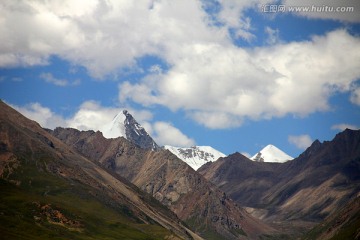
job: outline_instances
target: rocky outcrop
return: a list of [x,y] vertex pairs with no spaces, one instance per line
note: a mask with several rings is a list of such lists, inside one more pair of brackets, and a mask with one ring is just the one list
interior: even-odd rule
[[127,139],[132,142],[144,149],[159,150],[160,148],[152,138],[146,131],[135,119],[127,110],[124,110],[123,113],[124,114],[126,118],[124,122],[125,128],[126,139]]

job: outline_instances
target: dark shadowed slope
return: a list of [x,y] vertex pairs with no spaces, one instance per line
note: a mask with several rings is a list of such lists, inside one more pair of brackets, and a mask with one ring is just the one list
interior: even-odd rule
[[297,158],[289,162],[278,164],[252,162],[240,154],[234,154],[204,166],[198,170],[204,177],[213,182],[240,204],[257,209],[254,213],[266,219],[291,221],[289,220],[321,221],[327,216],[335,212],[355,197],[360,192],[360,131],[346,130],[338,135],[331,141],[322,143],[316,141],[302,154]]
[[8,239],[163,239],[167,237],[171,239],[201,239],[184,227],[172,212],[165,208],[154,199],[120,177],[109,172],[93,162],[78,154],[69,147],[40,127],[37,123],[26,118],[0,101],[0,225],[1,237]]

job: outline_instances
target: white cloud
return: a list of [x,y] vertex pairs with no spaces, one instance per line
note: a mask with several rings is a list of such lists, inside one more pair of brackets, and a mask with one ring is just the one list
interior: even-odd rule
[[166,122],[158,121],[160,122],[155,122],[153,125],[153,129],[155,133],[154,138],[156,142],[160,145],[168,145],[180,147],[187,147],[194,146],[196,142],[192,139],[188,137],[170,123]]
[[45,107],[38,103],[31,103],[24,106],[19,107],[21,106],[11,105],[11,106],[18,111],[28,118],[37,122],[43,127],[53,129],[58,126],[66,126],[66,122],[64,118],[50,110],[49,108]]
[[67,126],[81,130],[95,130],[95,131],[99,130],[107,123],[111,122],[114,117],[122,110],[118,108],[108,108],[101,106],[98,102],[92,101],[87,101],[82,103],[79,108],[77,112],[70,118],[66,120]]
[[[71,117],[66,120],[67,126],[81,130],[101,130],[104,126],[106,124],[110,123],[117,114],[123,111],[125,107],[119,108],[121,107],[106,107],[102,106],[99,102],[93,101],[87,101],[82,103],[79,108],[77,112]],[[130,108],[126,108],[142,126],[143,124],[146,130],[147,130],[146,126],[149,126],[148,121],[152,119],[153,115],[149,111],[143,110],[138,111]]]
[[311,41],[284,43],[271,46],[257,48],[253,50],[246,50],[229,45],[209,43],[187,45],[182,55],[187,57],[180,58],[166,73],[154,74],[143,79],[141,83],[133,84],[126,82],[120,85],[119,101],[131,100],[144,105],[161,104],[175,111],[182,108],[197,122],[211,128],[224,128],[238,126],[246,119],[266,119],[293,114],[299,116],[304,116],[319,111],[328,111],[331,107],[328,100],[334,93],[351,91],[353,83],[360,78],[360,69],[358,65],[360,58],[360,38],[352,36],[344,30],[336,30],[324,36],[314,36]]
[[228,41],[226,28],[210,26],[209,21],[200,1],[186,0],[161,1],[141,0],[134,2],[112,0],[104,1],[99,0],[85,1],[64,0],[60,1],[16,1],[6,0],[0,2],[0,39],[2,43],[0,47],[0,67],[15,66],[30,66],[48,64],[49,56],[56,55],[73,63],[86,67],[92,76],[104,79],[106,75],[115,74],[125,67],[133,67],[136,63],[136,59],[146,55],[155,55],[166,58],[172,64],[172,58],[178,58],[177,48],[181,49],[186,45],[193,42]]
[[[333,31],[324,36],[315,36],[309,41],[285,43],[276,42],[276,31],[271,33],[273,45],[254,49],[243,49],[235,46],[229,32],[235,36],[251,41],[252,20],[244,16],[244,10],[251,8],[258,8],[258,4],[264,4],[271,1],[239,0],[222,1],[218,12],[214,13],[215,22],[202,8],[207,2],[188,0],[159,1],[139,0],[135,2],[111,0],[105,1],[98,0],[80,1],[69,0],[55,1],[19,1],[5,0],[0,3],[0,67],[19,66],[28,66],[47,64],[49,56],[54,55],[69,61],[74,65],[84,66],[93,77],[105,79],[109,74],[115,75],[125,67],[136,67],[136,60],[144,56],[155,55],[165,62],[169,67],[168,72],[155,67],[151,69],[152,75],[146,77],[139,83],[126,82],[120,85],[119,99],[125,104],[128,99],[145,106],[156,104],[165,106],[175,111],[181,109],[197,122],[211,128],[223,128],[240,126],[245,119],[267,119],[291,114],[303,116],[319,111],[330,110],[329,99],[335,92],[352,92],[351,101],[356,104],[360,103],[358,91],[350,87],[360,76],[359,61],[360,39],[343,30]],[[66,84],[63,79],[52,77],[47,80],[60,86]],[[79,118],[87,119],[88,112],[79,110]],[[298,0],[302,5],[307,2]]]
[[273,45],[280,42],[279,31],[278,29],[273,29],[268,26],[264,29],[265,33],[269,36],[268,37],[266,41],[269,45]]
[[[188,51],[193,49],[195,45],[205,46],[211,44],[219,44],[225,46],[232,46],[232,41],[230,35],[235,38],[239,37],[249,41],[254,38],[251,19],[244,15],[245,10],[252,8],[259,9],[259,5],[273,2],[269,0],[230,0],[218,2],[218,10],[210,16],[205,12],[204,7],[210,4],[217,5],[210,1],[178,0],[167,1],[139,0],[135,2],[111,0],[104,1],[100,0],[22,1],[2,0],[0,6],[0,67],[17,66],[31,66],[48,64],[49,56],[56,55],[74,64],[86,67],[92,76],[105,79],[108,74],[115,74],[125,67],[134,67],[137,59],[149,55],[157,55],[171,65],[187,58]],[[356,0],[339,1],[331,0],[320,0],[319,5],[350,5],[355,7],[355,12],[344,14],[338,19],[354,17],[359,20],[358,10],[360,3]],[[333,14],[323,12],[314,14],[303,13],[308,16],[331,18],[338,18]],[[303,5],[312,5],[314,1],[306,0],[294,0],[284,4]]]
[[[145,129],[154,139],[159,145],[187,146],[191,146],[195,144],[194,140],[188,137],[170,123],[166,122],[151,122],[153,115],[149,111],[143,110],[137,110],[126,108],[133,116]],[[114,117],[123,109],[117,108],[105,107],[101,106],[98,102],[92,101],[86,101],[80,106],[78,111],[70,118],[66,120],[67,126],[81,130],[97,130],[101,131],[104,126],[112,121],[113,117]]]
[[300,135],[294,136],[296,135],[290,135],[288,138],[289,143],[293,144],[294,145],[298,148],[301,149],[305,149],[311,145],[313,141],[309,135]]
[[[89,130],[100,131],[104,126],[112,121],[112,120],[123,108],[104,107],[99,103],[95,101],[87,101],[81,104],[77,112],[72,116],[68,118],[65,118],[55,113],[49,108],[43,106],[39,103],[32,103],[21,107],[13,105],[11,106],[27,117],[39,123],[43,127],[53,129],[57,127],[69,127],[81,130]],[[146,130],[155,140],[160,145],[170,145],[182,147],[187,147],[195,145],[195,141],[184,134],[177,128],[172,125],[171,123],[158,121],[159,122],[150,123],[154,116],[149,111],[141,110],[128,109],[129,111],[134,117]]]
[[231,29],[235,38],[241,38],[247,41],[251,41],[257,37],[251,33],[252,29],[251,19],[244,14],[245,10],[252,8],[258,11],[259,6],[273,2],[272,0],[227,0],[225,1],[219,1],[221,5],[221,8],[216,15],[216,20],[222,23],[227,29]]
[[193,111],[195,112],[190,112],[188,115],[197,122],[209,128],[214,129],[223,129],[237,127],[241,125],[243,121],[241,117],[238,117],[228,113],[219,111],[220,112],[208,111],[210,112],[202,111]]
[[352,124],[342,123],[338,124],[336,124],[331,127],[332,130],[337,130],[344,131],[345,129],[349,129],[356,130],[360,129],[360,127]]
[[[98,102],[89,100],[82,103],[75,114],[67,118],[57,114],[49,108],[43,106],[39,103],[31,103],[24,106],[18,106],[11,104],[10,105],[15,109],[27,117],[39,123],[43,127],[53,129],[56,127],[70,127],[75,128],[81,130],[100,130],[105,124],[110,123],[115,116],[125,108],[109,107],[104,107]],[[136,110],[127,108],[140,124],[150,127],[150,132],[151,130],[151,125],[147,122],[152,119],[153,115],[149,111],[141,110]]]
[[357,87],[351,91],[350,101],[355,104],[360,106],[360,87]]

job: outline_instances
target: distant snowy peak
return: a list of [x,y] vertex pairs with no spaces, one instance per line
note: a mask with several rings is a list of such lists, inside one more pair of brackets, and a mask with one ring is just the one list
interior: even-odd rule
[[263,162],[275,162],[282,163],[291,160],[295,159],[294,158],[290,156],[275,146],[273,145],[268,145],[252,157],[250,159],[254,161]]
[[119,113],[113,118],[112,122],[109,123],[103,127],[102,132],[104,137],[106,138],[110,138],[125,137],[126,139],[125,127],[125,123],[126,117],[124,113],[127,110],[123,110],[125,111]]
[[226,155],[215,149],[209,146],[195,146],[188,148],[175,147],[173,146],[165,145],[164,148],[168,150],[185,162],[195,170],[196,170],[208,162],[212,162],[217,160],[217,159],[221,157],[225,157]]
[[112,121],[102,129],[103,135],[106,138],[112,138],[123,137],[136,144],[142,148],[156,150],[160,148],[156,143],[146,131],[133,117],[127,110],[123,110],[123,111],[116,115]]

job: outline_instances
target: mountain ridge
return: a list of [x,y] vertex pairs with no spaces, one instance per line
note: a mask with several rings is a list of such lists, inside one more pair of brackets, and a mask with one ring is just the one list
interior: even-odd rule
[[163,147],[168,150],[177,156],[177,157],[185,162],[195,170],[196,170],[206,163],[215,161],[219,158],[221,157],[225,157],[226,155],[210,146],[194,146],[186,148],[184,147],[177,147],[166,145]]

